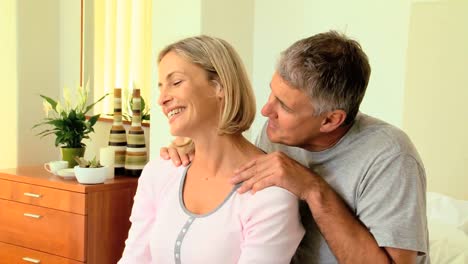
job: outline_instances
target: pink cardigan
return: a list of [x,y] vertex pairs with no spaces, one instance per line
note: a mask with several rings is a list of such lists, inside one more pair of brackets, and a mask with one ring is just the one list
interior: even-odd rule
[[234,186],[232,191],[221,205],[210,213],[203,215],[192,214],[184,207],[181,191],[184,183],[187,167],[176,167],[169,161],[159,159],[150,162],[146,165],[140,178],[130,220],[132,224],[120,264],[171,263],[198,263],[202,264],[217,263],[229,264],[234,263],[253,263],[258,264],[289,263],[304,234],[304,230],[300,222],[297,197],[282,188],[272,187],[263,190],[253,195],[249,193],[239,195]]

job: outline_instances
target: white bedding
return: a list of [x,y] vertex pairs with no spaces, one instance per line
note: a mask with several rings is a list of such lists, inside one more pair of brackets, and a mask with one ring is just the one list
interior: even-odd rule
[[430,255],[432,264],[468,264],[468,201],[457,200],[448,196],[437,193],[428,192],[427,197],[427,211],[430,246]]

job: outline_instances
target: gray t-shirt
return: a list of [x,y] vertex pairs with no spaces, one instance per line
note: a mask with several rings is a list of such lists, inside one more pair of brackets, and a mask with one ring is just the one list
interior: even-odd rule
[[[315,172],[327,181],[330,186],[338,193],[353,212],[371,232],[380,247],[390,247],[418,251],[417,263],[430,263],[428,249],[428,235],[426,213],[426,178],[423,165],[417,152],[407,135],[399,129],[378,119],[359,113],[353,125],[344,137],[330,149],[317,152],[312,152],[299,148],[287,146],[270,142],[267,136],[265,125],[255,144],[268,153],[278,150],[283,152]],[[318,263],[338,263],[317,227],[306,202],[301,202],[301,214],[306,233],[291,263],[301,264]]]

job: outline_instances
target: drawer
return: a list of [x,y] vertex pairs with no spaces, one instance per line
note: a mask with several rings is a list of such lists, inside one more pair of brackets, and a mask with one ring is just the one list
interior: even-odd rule
[[0,180],[0,198],[29,204],[71,212],[81,214],[85,214],[85,194],[67,191],[51,188],[27,184],[6,180]]
[[82,264],[84,263],[65,258],[33,250],[4,243],[0,242],[0,264],[31,264],[35,263],[46,264]]
[[0,241],[41,251],[80,261],[85,261],[85,216],[31,205],[10,201],[0,199]]

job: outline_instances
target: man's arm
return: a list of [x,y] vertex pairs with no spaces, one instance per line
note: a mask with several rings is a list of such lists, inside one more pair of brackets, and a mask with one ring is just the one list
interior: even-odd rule
[[338,194],[323,180],[319,176],[314,176],[321,179],[316,187],[312,186],[311,191],[306,199],[315,221],[320,231],[324,237],[339,263],[416,263],[416,252],[393,248],[381,248],[367,228],[351,211],[346,205]]
[[381,248],[367,228],[350,210],[339,195],[319,176],[281,152],[274,152],[251,161],[236,171],[232,181],[234,183],[245,181],[239,190],[241,193],[250,190],[254,192],[270,186],[278,186],[286,189],[307,202],[317,225],[339,263],[416,263],[416,252],[393,248]]

